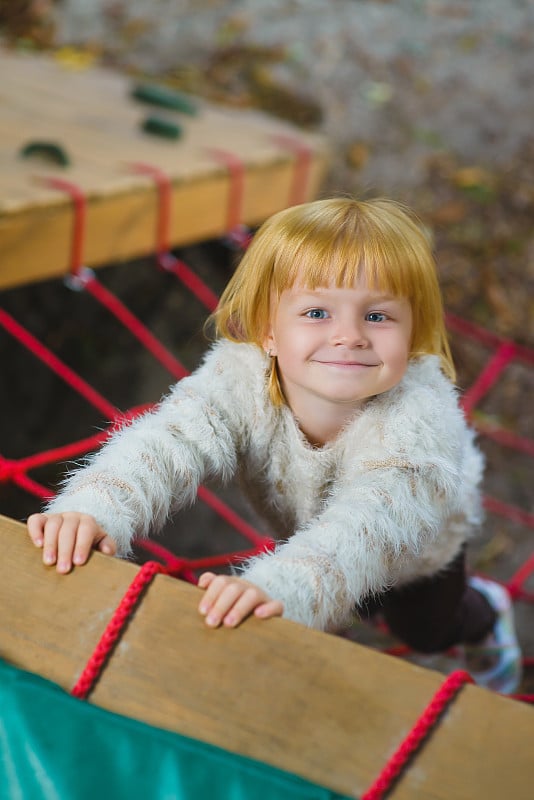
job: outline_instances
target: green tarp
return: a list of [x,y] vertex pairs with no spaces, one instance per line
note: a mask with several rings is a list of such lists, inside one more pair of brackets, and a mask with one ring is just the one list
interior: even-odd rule
[[159,729],[107,711],[72,697],[56,685],[37,676],[17,669],[0,660],[0,798],[6,800],[159,800],[349,800],[329,790],[310,783],[293,775],[201,742]]

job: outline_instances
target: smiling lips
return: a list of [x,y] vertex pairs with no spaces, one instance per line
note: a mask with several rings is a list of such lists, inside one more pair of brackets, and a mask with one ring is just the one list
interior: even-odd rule
[[365,368],[379,366],[375,363],[369,364],[363,362],[355,361],[333,360],[316,360],[316,364],[317,363],[329,366],[333,366],[345,368],[345,367],[350,368]]

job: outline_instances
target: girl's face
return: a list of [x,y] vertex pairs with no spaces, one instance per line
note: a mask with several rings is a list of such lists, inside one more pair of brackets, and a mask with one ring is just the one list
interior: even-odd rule
[[283,292],[272,313],[269,330],[263,346],[276,356],[282,388],[288,404],[297,416],[323,409],[327,411],[330,404],[357,409],[364,399],[385,392],[400,382],[407,368],[412,334],[412,312],[409,300],[369,289],[364,280],[359,279],[352,288],[321,287],[313,290],[297,284]]

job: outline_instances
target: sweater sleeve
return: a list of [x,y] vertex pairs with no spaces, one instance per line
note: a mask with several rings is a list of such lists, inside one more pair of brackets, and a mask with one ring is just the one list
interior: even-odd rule
[[374,475],[362,475],[354,480],[352,487],[337,491],[321,514],[270,553],[253,558],[244,569],[243,577],[261,587],[272,597],[284,602],[284,616],[314,628],[328,630],[348,624],[357,604],[370,594],[385,590],[395,583],[396,567],[404,558],[416,556],[418,549],[437,532],[445,517],[442,503],[437,503],[438,479],[407,465],[374,470]]
[[369,429],[358,439],[364,457],[352,461],[344,471],[320,513],[272,552],[253,558],[243,567],[243,577],[259,586],[272,597],[284,602],[284,616],[316,629],[331,630],[347,625],[354,613],[355,606],[367,596],[383,591],[395,584],[402,566],[426,555],[451,514],[458,512],[462,496],[466,453],[472,453],[472,437],[453,398],[449,394],[450,404],[442,403],[447,412],[441,415],[439,407],[426,412],[424,402],[416,403],[412,413],[396,419],[396,409],[392,409],[393,426],[382,420],[380,436],[373,437]]
[[133,537],[145,537],[161,529],[170,512],[186,506],[194,501],[199,484],[208,477],[228,480],[236,471],[237,453],[244,437],[243,416],[253,416],[245,406],[252,393],[245,393],[238,403],[235,396],[235,387],[247,386],[255,374],[250,368],[250,352],[238,351],[244,358],[236,357],[236,345],[221,342],[209,352],[203,364],[190,376],[178,382],[155,410],[141,416],[112,435],[100,450],[66,478],[59,494],[47,505],[46,512],[75,511],[92,515],[116,542],[119,555],[128,555]]

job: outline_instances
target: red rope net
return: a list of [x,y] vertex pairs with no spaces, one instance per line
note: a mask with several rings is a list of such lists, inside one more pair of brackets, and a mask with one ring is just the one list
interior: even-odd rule
[[[52,491],[32,478],[30,472],[36,468],[76,458],[98,447],[113,429],[146,409],[148,405],[123,411],[117,408],[52,352],[7,312],[0,308],[0,326],[112,423],[106,430],[84,439],[17,459],[9,459],[0,455],[0,484],[9,482],[42,500],[51,497]],[[534,455],[534,441],[518,435],[476,415],[477,406],[499,380],[510,364],[521,362],[529,367],[534,365],[534,350],[505,339],[455,315],[447,314],[448,330],[479,344],[490,352],[487,361],[477,378],[463,396],[463,405],[466,413],[481,435],[490,438],[499,445],[529,456]],[[69,194],[73,202],[74,216],[70,285],[86,292],[129,331],[176,380],[188,374],[187,370],[124,304],[97,279],[93,272],[82,266],[83,242],[85,227],[85,199],[79,187],[60,179],[53,179],[50,185]],[[272,540],[259,532],[207,488],[201,487],[197,495],[246,540],[246,547],[235,552],[195,559],[179,558],[155,541],[143,542],[143,550],[164,564],[166,572],[195,582],[195,573],[207,569],[224,566],[272,547]],[[211,312],[218,298],[190,268],[169,252],[170,182],[161,171],[146,164],[135,164],[132,168],[154,179],[158,191],[159,209],[155,248],[157,265],[174,274]],[[250,236],[240,223],[242,188],[242,167],[236,156],[217,150],[212,153],[214,158],[228,168],[230,177],[228,224],[233,226],[228,235],[228,244],[246,246]],[[483,500],[489,512],[529,529],[534,528],[534,514],[487,494]],[[528,591],[525,585],[534,571],[534,553],[508,579],[505,584],[514,600],[534,602],[534,592]],[[295,180],[291,195],[300,198],[309,165],[309,153],[299,145],[284,140],[281,144],[295,153]],[[534,659],[526,655],[524,665],[531,666]]]

